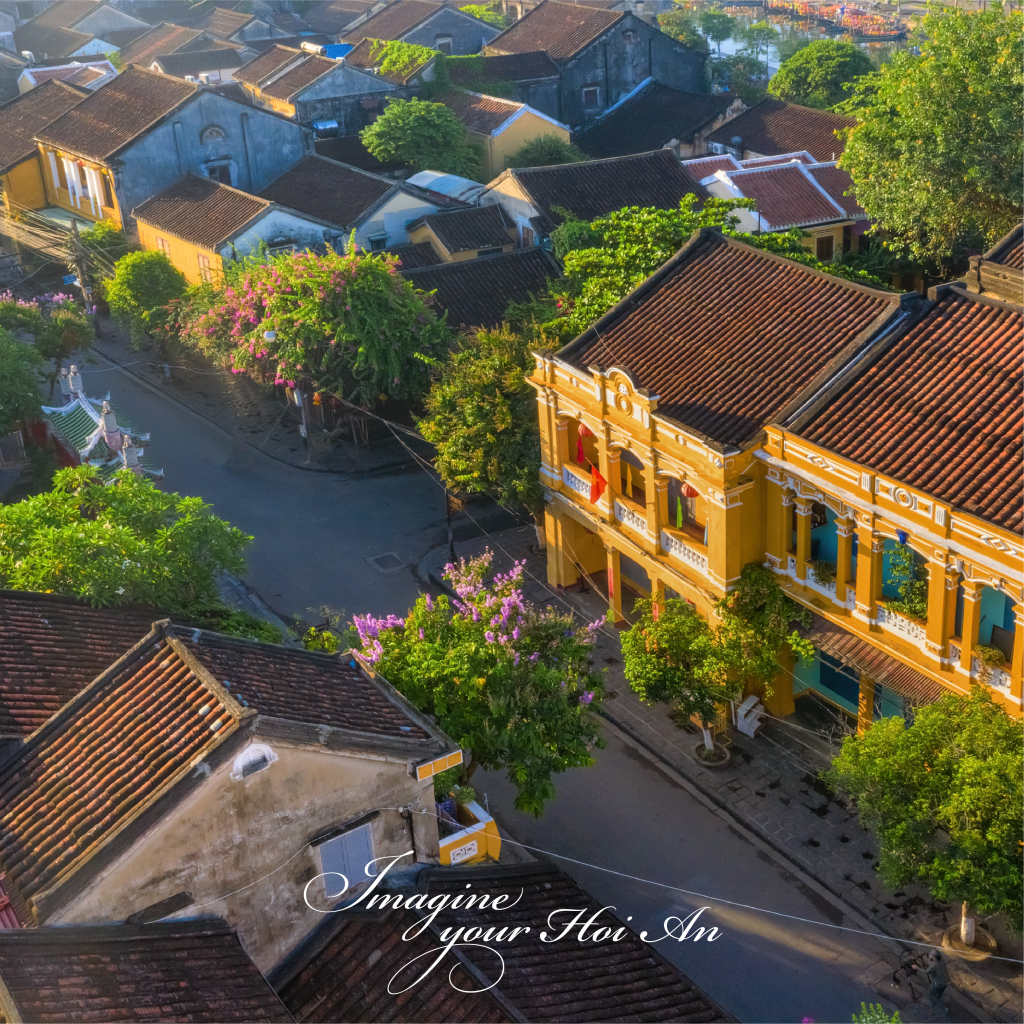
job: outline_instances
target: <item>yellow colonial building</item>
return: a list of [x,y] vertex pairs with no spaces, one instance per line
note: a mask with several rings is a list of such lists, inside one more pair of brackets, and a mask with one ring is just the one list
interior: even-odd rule
[[[607,594],[612,615],[620,623],[631,608],[631,595],[680,595],[707,617],[750,562],[771,566],[790,595],[814,612],[808,633],[818,655],[780,674],[764,704],[777,716],[793,712],[795,695],[811,691],[841,715],[861,723],[936,700],[945,687],[967,689],[971,678],[986,682],[1009,710],[1021,713],[1021,511],[1021,310],[947,286],[929,298],[889,293],[831,277],[703,229],[672,259],[584,334],[556,353],[539,351],[531,381],[538,391],[550,584],[570,587],[582,577]],[[928,574],[927,615],[921,622],[894,608],[893,552],[897,546],[915,552],[920,575]],[[1000,365],[1000,388],[1017,389],[1017,398],[991,388],[991,361]]]

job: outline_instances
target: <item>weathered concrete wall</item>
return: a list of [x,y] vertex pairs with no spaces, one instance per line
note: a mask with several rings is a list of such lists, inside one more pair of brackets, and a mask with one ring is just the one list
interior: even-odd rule
[[452,36],[451,54],[457,56],[471,55],[480,52],[483,45],[499,34],[499,29],[461,13],[456,9],[447,6],[402,37],[402,41],[432,48],[436,46],[437,36]]
[[[303,902],[303,887],[322,871],[318,850],[307,845],[313,834],[380,808],[370,825],[375,856],[397,855],[411,849],[408,825],[395,808],[411,805],[413,810],[434,811],[432,781],[418,782],[408,776],[405,760],[376,760],[254,738],[270,747],[279,759],[248,778],[232,779],[231,761],[213,772],[204,783],[96,879],[87,889],[48,924],[113,922],[182,891],[194,893],[194,904],[177,915],[219,914],[238,930],[242,943],[261,970],[268,971],[323,919]],[[417,858],[437,863],[438,839],[435,817],[413,814]],[[321,881],[310,886],[310,901],[316,905],[315,893],[323,894]]]
[[518,83],[512,97],[515,101],[524,103],[553,118],[559,119],[560,86],[557,78],[531,82]]
[[339,132],[343,135],[355,134],[376,119],[384,109],[385,97],[400,94],[394,85],[382,78],[365,74],[355,69],[339,65],[339,69],[310,86],[295,99],[296,120],[305,123],[320,120],[336,119],[339,123]]

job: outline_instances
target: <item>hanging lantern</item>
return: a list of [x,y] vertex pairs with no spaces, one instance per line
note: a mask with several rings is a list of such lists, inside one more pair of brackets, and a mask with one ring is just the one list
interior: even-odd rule
[[685,483],[682,488],[682,495],[688,498],[695,498],[699,496],[699,492],[691,486]]
[[317,406],[322,405],[322,398],[321,393],[317,392],[313,394],[313,404]]
[[897,530],[897,540],[900,545],[906,545],[909,536],[907,532],[902,530]]
[[578,437],[591,437],[595,436],[593,432],[583,423],[581,422],[578,427]]

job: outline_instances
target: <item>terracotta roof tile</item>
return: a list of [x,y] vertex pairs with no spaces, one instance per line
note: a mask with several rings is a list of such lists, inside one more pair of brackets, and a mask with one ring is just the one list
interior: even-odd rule
[[743,149],[768,156],[807,150],[818,161],[829,161],[839,158],[845,145],[835,134],[835,130],[856,125],[855,119],[825,111],[804,107],[774,99],[766,99],[749,110],[723,125],[708,136],[706,141],[709,145],[714,143],[730,146],[733,137],[738,136],[743,139]]
[[189,774],[194,765],[238,729],[244,717],[255,715],[204,682],[158,627],[34,733],[0,771],[0,863],[6,873],[5,886],[15,902],[15,890],[22,901],[31,900],[83,865],[120,827],[140,815],[160,793]]
[[243,62],[237,51],[231,48],[222,47],[204,50],[193,50],[176,53],[165,53],[153,57],[151,63],[158,64],[156,69],[165,74],[183,78],[190,75],[196,77],[203,72],[240,67]]
[[193,97],[199,88],[196,84],[146,70],[133,65],[91,94],[73,109],[52,123],[36,136],[40,141],[71,153],[102,161],[114,155],[157,122]]
[[809,165],[807,171],[814,179],[846,213],[848,217],[860,219],[866,217],[866,213],[860,205],[853,194],[853,181],[849,174],[832,163]]
[[342,66],[339,62],[322,56],[307,54],[301,62],[290,68],[278,78],[261,90],[262,94],[270,98],[288,101],[299,94],[319,79]]
[[314,140],[317,155],[363,170],[377,174],[406,169],[406,165],[399,160],[381,161],[369,152],[358,135],[354,135]]
[[189,25],[212,34],[218,37],[228,39],[255,19],[253,14],[217,6],[212,3],[203,3],[195,7],[186,15]]
[[690,142],[696,133],[723,115],[735,98],[730,94],[696,94],[679,91],[652,81],[647,86],[613,108],[584,130],[576,134],[574,142],[593,157],[609,157],[656,150],[675,140]]
[[26,51],[32,52],[37,59],[66,57],[74,53],[95,38],[92,34],[61,27],[50,27],[29,22],[17,29],[14,34],[14,41],[19,53]]
[[519,82],[558,77],[559,73],[558,67],[544,51],[538,51],[511,54],[479,55],[463,58],[454,57],[446,60],[450,81],[455,85],[470,88],[483,88],[486,82]]
[[18,163],[32,156],[37,150],[34,138],[36,134],[80,102],[88,95],[85,91],[59,81],[49,81],[38,86],[0,106],[0,172],[4,172]]
[[[363,38],[344,58],[345,64],[364,70],[374,72],[383,58],[382,41],[375,38]],[[433,54],[420,62],[406,65],[402,71],[389,71],[380,73],[380,77],[396,85],[405,85],[418,75],[434,59]]]
[[1019,534],[1024,526],[1024,416],[1020,400],[1024,378],[1024,322],[1021,307],[985,299],[948,286],[939,291],[937,304],[899,338],[854,381],[798,430],[800,435],[843,456],[927,492],[957,508]]
[[516,168],[508,171],[537,206],[549,230],[561,222],[562,217],[553,210],[556,206],[570,210],[575,216],[588,221],[626,207],[652,207],[662,209],[675,209],[686,194],[693,192],[701,202],[708,197],[707,191],[683,168],[671,150],[659,150],[652,153],[536,168]]
[[719,170],[733,171],[741,169],[738,161],[729,154],[723,154],[682,161],[682,166],[695,180],[700,181],[715,174]]
[[120,55],[125,64],[136,63],[147,65],[158,55],[176,53],[203,34],[199,30],[174,24],[162,23],[134,40],[120,51]]
[[741,445],[755,439],[764,426],[790,408],[808,387],[815,385],[832,363],[852,351],[899,308],[899,296],[847,282],[721,236],[716,230],[704,229],[689,244],[599,322],[559,352],[562,359],[583,369],[593,364],[630,369],[641,385],[660,396],[659,412],[719,443]]
[[341,41],[355,43],[365,38],[384,40],[397,40],[434,14],[443,9],[444,4],[423,2],[425,0],[399,0],[390,4],[354,28]]
[[363,215],[397,187],[394,182],[319,156],[307,155],[260,193],[262,197],[348,230],[356,224]]
[[495,327],[504,320],[509,302],[521,302],[544,290],[548,280],[559,275],[559,269],[551,256],[538,245],[501,254],[447,263],[424,269],[407,271],[405,275],[418,289],[429,292],[436,291],[436,301],[448,314],[448,324],[456,328]]
[[171,921],[142,925],[76,926],[0,932],[0,975],[22,1019],[45,1024],[116,1021],[126,1024],[168,1020],[215,1024],[219,1022],[288,1022],[293,1019],[243,949],[233,929],[217,918]]
[[400,260],[400,270],[412,270],[439,264],[441,260],[432,246],[428,241],[420,243],[408,243],[389,247],[386,251]]
[[439,97],[437,101],[442,103],[456,114],[463,123],[468,131],[485,135],[491,135],[513,116],[524,109],[524,104],[471,92],[453,90]]
[[19,736],[33,732],[149,632],[158,612],[91,608],[71,598],[30,592],[0,591],[0,690],[0,736]]
[[286,47],[276,43],[267,49],[233,73],[233,80],[252,86],[257,86],[272,75],[304,56],[301,49]]
[[448,251],[453,252],[508,245],[512,240],[508,232],[508,225],[500,207],[493,205],[428,215],[419,219],[410,229],[421,224],[429,227]]
[[1024,224],[1016,226],[987,253],[983,256],[983,260],[1019,270],[1024,269]]
[[64,65],[34,68],[30,69],[32,77],[38,86],[48,81],[57,80],[79,85],[83,87],[90,82],[111,72],[107,60],[88,62],[75,62],[69,65]]
[[187,174],[163,191],[147,200],[131,212],[137,219],[201,247],[216,251],[271,205],[268,201],[203,176]]
[[375,0],[323,0],[310,6],[303,16],[304,20],[315,30],[332,35],[337,35],[348,25],[374,5]]
[[757,213],[761,216],[770,230],[780,230],[844,219],[845,211],[828,197],[804,172],[801,165],[791,164],[760,169],[728,172],[726,180],[744,197],[755,200]]
[[489,42],[485,48],[488,53],[524,53],[544,50],[555,63],[566,62],[626,15],[623,11],[604,10],[591,7],[545,0],[509,28]]

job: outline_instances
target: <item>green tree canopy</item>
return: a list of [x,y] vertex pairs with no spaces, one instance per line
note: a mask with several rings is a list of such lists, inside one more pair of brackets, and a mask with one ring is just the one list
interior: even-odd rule
[[176,612],[217,603],[216,577],[221,571],[240,572],[244,569],[243,551],[252,538],[213,515],[202,499],[161,492],[150,481],[123,470],[108,487],[95,480],[90,467],[59,470],[51,490],[0,508],[0,587],[67,594],[100,606],[136,603]]
[[113,316],[128,329],[133,345],[140,348],[147,333],[159,332],[165,327],[168,316],[167,305],[184,294],[186,287],[184,275],[172,264],[164,252],[156,249],[128,253],[116,261],[114,277],[106,282],[106,297]]
[[448,488],[457,493],[490,491],[502,503],[520,502],[536,514],[543,506],[543,490],[540,483],[540,449],[535,392],[525,379],[534,367],[529,338],[506,331],[480,331],[449,356],[439,379],[433,383],[426,401],[427,415],[417,424],[422,435],[436,447],[435,467]]
[[768,80],[768,65],[747,52],[712,58],[709,62],[708,71],[713,84],[741,98],[750,107],[765,98]]
[[762,54],[767,56],[769,50],[779,37],[778,31],[766,20],[762,19],[741,30],[740,37],[744,43],[744,48],[756,59],[760,59]]
[[856,79],[873,72],[873,66],[865,51],[854,44],[831,40],[817,40],[804,47],[782,63],[778,71],[769,81],[768,92],[777,99],[819,109],[830,108],[848,96]]
[[383,113],[360,133],[361,140],[372,155],[383,161],[400,161],[417,171],[431,170],[473,178],[479,172],[479,160],[470,142],[465,126],[455,113],[443,104],[414,100],[391,100]]
[[405,618],[392,615],[380,620],[368,615],[354,617],[353,645],[392,684],[421,711],[436,716],[438,725],[472,755],[461,780],[466,783],[476,766],[505,771],[517,791],[516,808],[538,816],[555,793],[552,777],[561,771],[593,764],[591,749],[601,746],[595,714],[603,696],[603,678],[587,666],[602,619],[581,628],[570,614],[536,608],[522,596],[523,562],[485,586],[484,575],[492,559],[489,550],[483,557],[446,566],[445,577],[458,595],[455,599],[421,596]]
[[737,23],[735,19],[717,8],[711,7],[702,10],[699,16],[699,27],[703,35],[717,46],[718,55],[721,56],[721,44],[733,36],[736,30]]
[[1007,715],[984,688],[975,685],[969,696],[947,692],[934,704],[918,709],[909,727],[901,718],[883,718],[862,735],[847,737],[825,778],[836,789],[849,793],[855,800],[862,823],[876,834],[880,847],[880,871],[887,885],[896,888],[916,879],[928,887],[935,898],[945,901],[963,901],[982,913],[1006,912],[1012,927],[1019,928],[1024,911],[1022,892],[1024,838],[1020,810],[1024,796],[1024,726]]
[[878,73],[858,78],[853,95],[838,108],[861,122],[849,131],[840,165],[853,176],[858,202],[884,234],[886,244],[896,252],[946,271],[970,249],[982,250],[1020,220],[1024,191],[1024,143],[1020,126],[1024,118],[1024,26],[1020,10],[1009,14],[997,7],[982,13],[945,9],[927,14],[917,53],[900,49]]
[[708,46],[705,37],[700,33],[696,16],[691,10],[676,8],[658,15],[658,24],[662,31],[678,41],[682,42],[698,53],[708,53]]
[[547,166],[584,161],[590,158],[581,150],[551,132],[534,138],[523,144],[506,158],[506,167],[515,168]]
[[501,29],[507,28],[511,23],[510,17],[499,10],[499,4],[471,4],[458,7],[460,10]]
[[38,419],[40,413],[40,383],[41,359],[32,348],[14,339],[8,331],[0,327],[0,437],[5,436],[17,421]]

